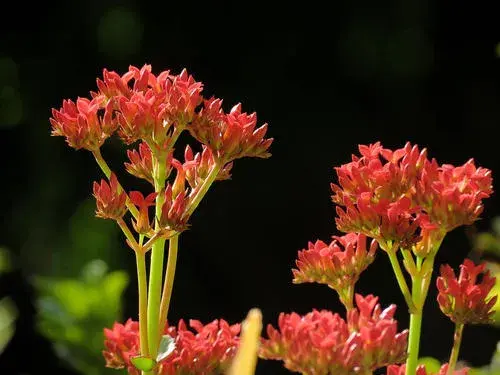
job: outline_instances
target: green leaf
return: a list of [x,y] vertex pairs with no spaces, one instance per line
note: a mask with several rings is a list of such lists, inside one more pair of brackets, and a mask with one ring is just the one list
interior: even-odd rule
[[6,297],[0,300],[0,354],[4,350],[14,333],[15,327],[14,323],[17,317],[17,310],[10,298]]
[[440,360],[439,362],[436,358],[430,357],[423,357],[418,360],[418,364],[420,365],[424,365],[428,374],[438,374],[441,366]]
[[89,313],[90,307],[88,301],[88,290],[82,282],[75,280],[68,279],[64,280],[60,280],[54,283],[52,293],[64,307],[68,313],[78,319],[84,319]]
[[158,353],[156,360],[158,362],[159,362],[168,357],[175,349],[175,339],[168,335],[163,335],[159,346]]
[[142,371],[151,371],[154,367],[156,363],[153,359],[148,357],[142,356],[138,356],[134,357],[130,358],[132,364],[138,369]]

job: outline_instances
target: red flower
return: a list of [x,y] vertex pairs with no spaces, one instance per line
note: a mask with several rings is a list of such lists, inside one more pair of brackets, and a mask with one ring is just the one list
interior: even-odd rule
[[[190,146],[186,146],[184,155],[185,159],[184,168],[187,180],[192,190],[196,189],[207,178],[209,173],[215,165],[215,160],[212,152],[207,146],[203,145],[201,153],[194,154]],[[230,173],[233,165],[231,161],[225,165],[218,173],[216,180],[226,180],[232,178]]]
[[119,124],[119,129],[118,133],[124,142],[128,144],[136,142],[137,140],[150,141],[154,138],[160,140],[162,144],[167,136],[168,126],[164,126],[165,112],[164,96],[156,93],[150,89],[145,92],[135,90],[130,98],[123,97],[118,97],[117,101],[119,110],[117,113],[117,120]]
[[129,72],[122,76],[115,72],[104,69],[103,72],[103,79],[97,78],[97,85],[100,93],[91,93],[93,97],[99,95],[103,95],[109,99],[120,96],[130,97],[133,90],[129,88],[128,83],[133,76],[132,72]]
[[431,221],[447,232],[461,225],[469,225],[476,221],[483,210],[482,200],[493,193],[491,171],[485,168],[476,167],[472,159],[462,166],[456,167],[446,164],[439,167],[435,160],[431,162],[427,161],[425,167],[416,187],[415,202],[427,212]]
[[[159,363],[157,368],[158,374],[165,375],[195,374],[204,375],[214,375],[224,373],[236,353],[239,342],[240,324],[230,325],[225,321],[220,319],[205,325],[196,320],[191,320],[189,324],[192,329],[188,329],[185,323],[181,320],[177,327],[171,326],[166,328],[165,333],[169,335],[174,339],[175,347],[174,351]],[[138,323],[129,319],[125,325],[115,323],[112,330],[104,329],[105,337],[105,348],[103,352],[107,366],[118,369],[127,368],[129,374],[134,375],[141,374],[130,362],[130,358],[140,354]]]
[[202,325],[198,320],[190,320],[189,325],[194,331],[187,329],[186,324],[181,319],[176,330],[175,327],[168,328],[167,332],[170,336],[175,337],[175,348],[174,353],[160,363],[159,374],[163,375],[188,374],[213,375],[224,373],[229,366],[236,353],[239,342],[240,324],[230,325],[222,319],[213,321],[206,325]]
[[163,72],[157,77],[151,73],[151,66],[147,65],[141,69],[130,67],[127,77],[120,80],[116,77],[103,89],[111,91],[108,87],[114,87],[116,82],[128,83],[129,80],[134,80],[133,90],[127,91],[119,84],[120,90],[114,90],[123,93],[117,96],[118,112],[117,116],[120,127],[119,134],[126,143],[132,143],[139,139],[152,142],[161,149],[168,146],[171,139],[171,130],[174,126],[181,130],[193,120],[196,108],[202,101],[201,93],[203,87],[202,83],[197,82],[184,69],[179,76],[172,75],[167,71]]
[[346,323],[339,315],[324,310],[320,311],[315,310],[303,317],[295,313],[279,315],[279,331],[269,325],[267,329],[268,339],[264,339],[261,346],[260,356],[265,359],[272,359],[283,360],[287,369],[307,374],[346,374],[372,372],[378,368],[403,361],[406,354],[407,331],[397,333],[397,323],[393,318],[395,309],[394,305],[382,311],[376,297],[355,295],[358,308],[351,310],[348,314]]
[[212,98],[205,101],[203,109],[199,112],[193,123],[189,128],[193,136],[199,141],[209,147],[219,160],[223,160],[226,163],[235,159],[245,157],[257,157],[266,158],[270,156],[268,150],[273,140],[264,138],[267,130],[267,123],[256,129],[257,117],[255,113],[249,114],[241,112],[241,105],[239,104],[233,107],[228,115],[221,109],[223,100]]
[[97,96],[91,100],[84,98],[78,98],[76,103],[70,100],[63,100],[63,107],[58,110],[53,109],[50,120],[53,136],[64,136],[69,146],[78,149],[83,148],[92,151],[99,149],[104,142],[117,128],[117,123],[113,116],[113,102],[107,99],[103,96]]
[[458,226],[472,224],[483,210],[482,200],[491,195],[491,172],[484,168],[477,168],[471,160],[462,166],[438,165],[436,161],[427,159],[426,151],[407,143],[404,148],[393,151],[384,148],[378,142],[372,145],[359,145],[360,156],[352,156],[352,161],[337,168],[338,184],[332,184],[333,195],[331,200],[338,205],[336,222],[338,229],[344,232],[359,232],[378,240],[381,247],[387,250],[395,241],[398,247],[410,248],[420,256],[425,256],[436,251],[445,234]]
[[421,212],[413,206],[410,198],[412,189],[426,159],[426,150],[419,151],[418,147],[407,143],[404,148],[393,151],[384,148],[378,143],[367,146],[359,145],[360,157],[352,155],[352,162],[337,168],[338,184],[331,185],[334,194],[331,199],[337,204],[337,227],[343,232],[360,232],[378,240],[382,247],[387,250],[386,243],[394,241],[411,245],[416,241],[416,233]]
[[139,375],[140,371],[135,368],[130,361],[130,358],[138,355],[140,350],[139,336],[138,332],[139,328],[139,323],[128,319],[125,325],[115,322],[111,330],[106,328],[104,330],[105,341],[104,342],[105,350],[103,351],[103,355],[106,361],[106,367],[117,369],[121,369],[126,368],[130,375]]
[[120,189],[116,176],[112,173],[110,177],[109,183],[102,179],[100,184],[94,181],[93,188],[93,194],[96,200],[96,217],[105,218],[116,220],[122,218],[127,211],[126,202],[127,197],[125,192]]
[[[386,371],[386,375],[406,375],[406,368],[405,364],[401,365],[392,365],[388,366]],[[428,374],[426,370],[424,365],[419,365],[416,372],[416,375],[446,375],[448,370],[448,363],[442,365],[438,373],[436,374]],[[453,371],[453,375],[467,375],[470,369],[466,368],[461,368],[463,369]]]
[[[124,163],[125,166],[128,173],[139,178],[145,179],[153,185],[154,185],[153,170],[153,156],[151,150],[145,141],[139,144],[139,150],[127,150],[127,155],[131,163]],[[166,178],[170,175],[172,159],[172,153],[169,153],[166,162],[167,167],[166,170]]]
[[[498,297],[495,296],[488,299],[488,295],[495,284],[495,278],[490,275],[489,271],[484,272],[485,268],[485,264],[475,266],[471,260],[465,259],[463,263],[460,267],[460,273],[457,280],[452,269],[449,265],[442,265],[440,271],[441,275],[437,280],[437,286],[439,293],[437,298],[442,312],[457,324],[473,324],[488,323],[493,313],[492,308],[495,304]],[[482,280],[478,280],[479,274],[482,274]]]
[[148,233],[151,229],[149,217],[148,208],[155,205],[155,199],[158,193],[151,193],[145,198],[142,193],[138,191],[131,191],[130,194],[130,199],[133,204],[139,209],[139,216],[136,221],[133,221],[133,226],[137,233],[144,234]]
[[299,251],[296,263],[298,269],[293,269],[294,283],[315,282],[328,285],[331,288],[337,291],[344,305],[348,306],[352,305],[352,298],[355,284],[358,280],[360,275],[374,260],[377,243],[372,241],[368,252],[366,248],[366,235],[350,233],[341,237],[334,237],[334,239],[329,245],[319,240],[315,243],[309,242],[307,250]]

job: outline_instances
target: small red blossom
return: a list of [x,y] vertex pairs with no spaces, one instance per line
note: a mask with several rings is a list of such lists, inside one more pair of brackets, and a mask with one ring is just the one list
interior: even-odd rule
[[431,162],[427,161],[425,167],[416,187],[414,201],[427,212],[431,221],[447,232],[461,225],[469,225],[476,221],[483,210],[483,199],[487,198],[493,193],[491,171],[485,168],[475,166],[474,161],[471,159],[463,165],[456,167],[446,164],[439,167],[435,160]]
[[94,182],[93,187],[93,194],[96,200],[96,216],[98,217],[116,220],[122,218],[125,214],[127,210],[126,203],[127,196],[125,192],[121,190],[116,175],[112,173],[110,177],[109,183],[102,178],[100,185],[98,182]]
[[366,247],[366,236],[361,234],[350,233],[341,237],[335,237],[329,245],[319,240],[314,243],[309,242],[308,249],[299,251],[296,263],[298,269],[293,269],[294,283],[314,282],[328,285],[332,289],[336,290],[345,306],[352,306],[352,301],[355,283],[357,282],[361,273],[373,262],[377,245],[376,241],[371,242],[369,250]]
[[[182,319],[177,326],[170,326],[165,329],[165,334],[169,335],[174,339],[175,347],[174,351],[164,359],[157,364],[157,372],[161,375],[175,375],[188,374],[215,375],[224,373],[229,366],[236,353],[239,342],[240,324],[230,325],[224,320],[220,319],[204,325],[196,320],[191,320],[188,328]],[[130,375],[139,375],[140,371],[131,364],[130,358],[140,354],[138,323],[129,319],[125,325],[115,323],[112,329],[105,329],[105,348],[103,352],[107,367],[119,369],[126,368]]]
[[78,149],[83,148],[92,151],[99,149],[107,138],[113,134],[117,127],[117,123],[113,114],[113,102],[102,96],[97,96],[91,100],[84,98],[78,98],[76,103],[70,100],[64,100],[63,105],[59,110],[53,109],[50,120],[53,136],[64,136],[69,146]]
[[[448,369],[448,363],[442,365],[438,373],[436,374],[428,373],[424,365],[419,365],[417,368],[416,375],[447,375]],[[406,375],[406,365],[404,364],[402,365],[392,365],[388,366],[386,371],[386,375]],[[468,375],[470,369],[465,367],[459,370],[455,370],[452,375]]]
[[[186,178],[192,190],[196,189],[207,178],[209,173],[215,166],[216,162],[212,152],[209,148],[203,145],[201,154],[200,152],[194,154],[192,148],[188,145],[185,150],[184,156],[185,160],[184,167]],[[226,180],[232,178],[230,173],[233,165],[232,161],[225,165],[219,172],[215,180]]]
[[103,79],[97,78],[97,86],[100,92],[96,93],[91,93],[93,97],[100,95],[102,95],[109,99],[120,96],[130,97],[132,93],[132,89],[128,87],[128,83],[133,76],[134,75],[129,72],[122,76],[115,72],[104,69],[103,72]]
[[[454,322],[458,324],[475,324],[488,323],[493,313],[492,309],[496,302],[498,296],[494,296],[490,298],[487,297],[495,284],[495,277],[491,276],[489,271],[484,272],[486,264],[482,264],[477,266],[469,259],[465,259],[463,263],[460,267],[460,272],[457,280],[453,269],[448,265],[442,265],[440,269],[441,276],[437,278],[438,297],[437,297],[439,305],[443,313],[449,317]],[[482,273],[482,278],[479,282],[478,278]]]
[[285,367],[290,370],[306,374],[347,374],[372,372],[379,368],[404,361],[406,354],[407,339],[408,331],[397,333],[397,323],[393,318],[395,309],[394,305],[382,311],[376,297],[370,296],[364,297],[356,295],[357,309],[349,310],[347,318],[347,322],[338,315],[325,310],[319,311],[315,310],[305,316],[301,316],[295,313],[287,314],[281,313],[278,321],[279,331],[270,325],[267,328],[268,339],[263,339],[261,347],[260,356],[265,359],[284,360]]
[[[162,72],[158,77],[151,73],[151,66],[146,65],[141,69],[130,67],[129,72],[119,80],[114,74],[108,85],[102,85],[102,90],[116,93],[117,109],[117,118],[120,126],[119,134],[124,141],[129,144],[138,140],[149,141],[160,149],[170,147],[171,135],[174,128],[180,131],[193,121],[196,109],[202,102],[201,94],[203,87],[202,83],[195,81],[193,77],[183,70],[180,75],[171,75],[169,71]],[[129,81],[133,82],[133,88],[129,89]]]
[[[148,145],[144,142],[139,144],[138,150],[127,150],[127,155],[131,163],[124,163],[126,168],[127,172],[136,177],[144,179],[154,185],[153,170],[153,156],[151,150]],[[166,179],[170,175],[171,169],[171,165],[173,158],[171,151],[166,159]]]
[[115,322],[112,329],[104,328],[104,333],[105,339],[104,343],[105,349],[103,355],[106,361],[106,367],[117,369],[121,369],[126,368],[130,375],[139,375],[140,371],[133,366],[130,360],[133,357],[138,355],[140,350],[139,333],[139,326],[138,322],[128,319],[124,325]]
[[199,141],[209,147],[219,160],[223,160],[226,163],[238,158],[249,157],[255,157],[266,158],[270,156],[268,151],[273,139],[264,139],[267,129],[267,123],[256,129],[257,117],[255,113],[249,114],[241,112],[241,104],[235,105],[227,115],[222,108],[222,100],[212,98],[205,101],[203,109],[199,112],[189,129],[194,137]]
[[136,232],[141,234],[145,234],[151,231],[151,224],[150,224],[148,208],[155,205],[155,199],[158,193],[150,193],[146,198],[142,193],[138,191],[133,191],[129,193],[131,202],[139,209],[139,215],[136,221],[133,221],[133,225]]

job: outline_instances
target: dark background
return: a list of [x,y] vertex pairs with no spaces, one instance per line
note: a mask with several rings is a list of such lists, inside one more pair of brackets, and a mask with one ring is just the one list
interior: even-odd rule
[[[152,64],[155,73],[168,69],[178,73],[184,67],[205,85],[205,94],[223,98],[227,108],[241,101],[246,112],[257,111],[260,122],[269,122],[269,135],[275,139],[269,160],[244,159],[236,161],[232,180],[215,184],[192,219],[192,229],[182,235],[170,320],[196,318],[206,322],[221,316],[231,322],[241,321],[251,307],[261,307],[265,322],[274,324],[280,311],[306,313],[314,307],[342,311],[335,294],[322,285],[291,285],[291,271],[297,251],[318,238],[326,240],[336,232],[329,185],[334,179],[333,167],[347,162],[359,144],[380,141],[387,147],[401,147],[407,140],[427,148],[438,161],[459,164],[474,156],[478,164],[500,172],[497,129],[500,116],[500,74],[498,13],[486,2],[369,1],[303,2],[258,6],[251,2],[220,3],[105,1],[91,0],[84,2],[33,3],[13,2],[2,10],[0,46],[0,113],[1,207],[0,244],[13,252],[18,269],[2,279],[1,295],[10,295],[20,310],[15,337],[0,358],[1,374],[66,373],[48,341],[35,332],[34,292],[29,280],[32,274],[70,276],[83,261],[98,255],[99,249],[82,249],[68,257],[76,264],[61,264],[63,245],[54,245],[78,205],[90,196],[92,181],[102,177],[89,152],[68,149],[62,138],[50,138],[49,109],[61,106],[62,99],[88,95],[103,67],[122,73],[131,65]],[[452,341],[452,324],[441,315],[431,292],[423,327],[422,353],[446,361]],[[357,290],[379,295],[382,303],[404,305],[386,258],[382,253],[362,277]],[[476,366],[488,363],[499,336],[497,329],[487,326],[467,328],[461,357]],[[437,260],[457,266],[471,248],[462,227],[447,237]],[[134,276],[134,257],[124,245],[109,261],[111,268],[125,268]],[[498,195],[488,200],[479,229],[488,229],[490,219],[500,213]],[[125,316],[136,316],[136,286],[133,280],[125,295]],[[102,152],[117,167],[123,155],[112,142]],[[279,363],[260,363],[258,374],[284,374]],[[407,327],[407,316],[401,306],[398,316],[402,327]],[[132,187],[135,179],[126,179],[125,184]]]

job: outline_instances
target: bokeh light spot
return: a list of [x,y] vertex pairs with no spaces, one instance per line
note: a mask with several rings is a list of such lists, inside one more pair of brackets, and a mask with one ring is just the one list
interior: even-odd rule
[[125,59],[139,51],[143,33],[143,25],[137,13],[131,10],[123,8],[116,8],[110,10],[101,17],[98,28],[98,44],[100,52],[110,57],[118,60]]

